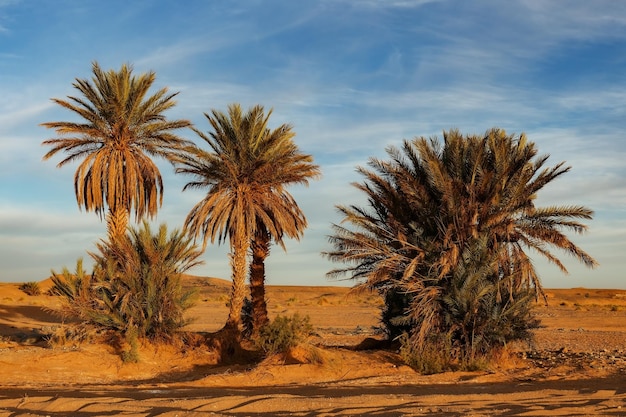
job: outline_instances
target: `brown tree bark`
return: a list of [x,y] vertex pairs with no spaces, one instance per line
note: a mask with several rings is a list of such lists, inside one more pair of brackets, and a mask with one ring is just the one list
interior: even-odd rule
[[257,335],[261,328],[269,323],[265,293],[265,260],[269,254],[270,236],[265,228],[261,226],[261,230],[256,235],[251,245],[252,253],[252,261],[250,267],[250,290],[252,306],[253,324],[253,335]]
[[247,268],[247,252],[250,244],[246,236],[236,235],[232,237],[231,246],[232,253],[230,254],[232,271],[233,271],[230,301],[230,309],[228,318],[224,328],[237,329],[240,333],[241,329],[241,313],[246,293],[246,287],[245,283]]
[[107,217],[107,227],[108,237],[110,241],[112,241],[125,235],[127,230],[129,219],[129,213],[122,205],[118,205],[116,209],[114,210],[110,208]]

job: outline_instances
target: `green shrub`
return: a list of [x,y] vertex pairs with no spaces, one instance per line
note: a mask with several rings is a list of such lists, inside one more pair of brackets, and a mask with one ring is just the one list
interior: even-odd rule
[[260,330],[259,335],[255,341],[258,348],[262,350],[268,355],[285,352],[307,341],[313,332],[313,328],[310,322],[309,316],[301,317],[296,312],[292,317],[278,316],[271,322]]
[[461,259],[445,280],[436,281],[429,291],[422,291],[426,296],[413,296],[407,316],[413,327],[411,331],[404,333],[400,340],[402,346],[401,353],[408,365],[421,372],[432,373],[449,369],[453,364],[456,369],[475,370],[486,368],[491,355],[513,341],[528,340],[532,338],[531,329],[536,328],[538,323],[531,310],[534,292],[529,288],[510,289],[499,271],[494,271],[495,255],[490,254],[483,241],[476,241],[461,254]]
[[41,295],[42,291],[41,292],[40,286],[38,282],[32,281],[33,282],[28,282],[24,283],[19,286],[19,289],[25,293],[30,296],[34,296]]
[[124,363],[138,363],[140,358],[139,357],[139,344],[137,332],[137,328],[131,327],[126,330],[125,338],[129,346],[128,350],[122,351],[121,358]]

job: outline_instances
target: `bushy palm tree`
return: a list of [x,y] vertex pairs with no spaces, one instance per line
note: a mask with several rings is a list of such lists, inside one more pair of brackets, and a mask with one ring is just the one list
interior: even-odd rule
[[289,125],[283,125],[271,131],[267,126],[271,111],[266,115],[262,106],[255,106],[244,113],[238,104],[229,105],[227,114],[216,110],[205,115],[213,129],[208,135],[196,129],[196,133],[209,145],[210,151],[193,146],[180,153],[177,160],[177,173],[192,175],[196,179],[185,185],[184,189],[206,189],[207,193],[201,201],[193,207],[186,219],[185,226],[196,237],[202,236],[205,247],[208,241],[222,243],[228,239],[231,251],[232,283],[230,310],[226,328],[238,328],[241,323],[241,310],[245,296],[245,284],[247,272],[247,257],[253,241],[253,275],[261,274],[261,283],[253,285],[254,311],[258,311],[264,304],[262,289],[263,271],[262,262],[268,254],[269,244],[272,239],[282,245],[284,236],[299,238],[306,225],[306,219],[293,198],[285,189],[286,185],[297,183],[307,184],[309,178],[318,175],[318,168],[311,163],[312,157],[299,152],[292,139],[294,135]]
[[63,311],[84,321],[102,328],[117,331],[126,336],[166,339],[189,322],[184,316],[185,311],[192,306],[194,292],[183,288],[182,276],[189,269],[201,263],[199,259],[202,253],[185,233],[178,230],[168,233],[166,225],[161,225],[155,234],[145,220],[141,228],[130,228],[126,235],[110,240],[103,240],[97,244],[98,251],[90,254],[95,262],[93,274],[89,275],[83,270],[82,259],[78,261],[75,275],[64,269],[63,274],[53,274],[53,286],[50,292],[61,296],[66,300]]
[[335,249],[325,254],[332,260],[343,262],[349,266],[331,271],[328,276],[336,277],[348,274],[366,287],[377,289],[390,300],[398,302],[399,317],[389,317],[386,325],[392,336],[398,336],[396,324],[410,325],[419,343],[441,322],[444,297],[452,291],[452,282],[459,282],[458,273],[463,269],[462,281],[471,279],[466,255],[476,241],[484,241],[486,259],[492,260],[489,278],[495,301],[512,300],[532,290],[537,295],[543,294],[540,280],[527,251],[535,251],[566,272],[565,267],[551,250],[555,248],[572,255],[589,267],[595,267],[596,261],[567,238],[564,231],[583,232],[587,227],[577,219],[591,219],[593,211],[581,206],[534,207],[537,192],[570,169],[561,163],[551,168],[544,168],[548,156],[537,156],[536,146],[523,135],[515,136],[494,128],[482,136],[463,136],[457,131],[444,132],[443,146],[437,139],[421,138],[404,142],[401,149],[391,147],[387,149],[389,160],[369,159],[370,169],[358,168],[366,181],[354,185],[367,195],[368,207],[338,206],[344,217],[343,222],[354,228],[334,224],[335,234],[329,238]]
[[185,289],[182,284],[182,276],[188,270],[202,263],[200,259],[202,252],[184,232],[178,230],[168,233],[166,225],[161,225],[155,234],[146,221],[139,229],[131,228],[123,238],[100,242],[97,246],[99,253],[91,254],[95,261],[94,276],[97,281],[97,290],[100,307],[99,325],[126,332],[130,329],[136,332],[138,336],[159,339],[168,338],[175,331],[185,326],[188,322],[183,315],[193,304],[194,291]]
[[174,106],[176,93],[169,93],[166,87],[149,96],[149,90],[155,80],[155,72],[148,72],[135,77],[130,66],[123,64],[119,71],[104,71],[94,61],[92,80],[78,78],[73,84],[80,96],[69,96],[69,100],[53,99],[55,103],[73,112],[83,120],[75,122],[67,121],[42,123],[46,127],[55,130],[60,137],[44,141],[43,145],[53,146],[43,159],[47,160],[62,150],[68,155],[56,165],[60,167],[71,162],[82,160],[75,173],[74,184],[78,206],[88,211],[94,211],[102,217],[108,208],[108,230],[110,236],[121,236],[125,233],[129,215],[133,209],[136,219],[155,215],[162,201],[163,193],[163,183],[159,170],[151,158],[155,156],[169,159],[172,151],[190,143],[171,132],[192,125],[188,120],[167,120],[163,113]]

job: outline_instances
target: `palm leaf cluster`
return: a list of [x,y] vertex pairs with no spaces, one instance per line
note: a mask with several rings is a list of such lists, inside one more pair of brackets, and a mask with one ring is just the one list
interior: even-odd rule
[[200,262],[201,251],[193,245],[192,240],[183,233],[177,230],[169,234],[165,225],[160,226],[158,231],[153,234],[148,223],[144,222],[141,229],[131,228],[126,236],[97,244],[98,253],[89,253],[95,262],[93,274],[86,274],[79,260],[75,275],[66,271],[61,275],[53,274],[53,292],[64,297],[66,311],[102,329],[115,330],[122,334],[159,339],[167,339],[177,330],[185,326],[188,322],[183,313],[193,305],[194,292],[184,288],[181,281],[183,273]]
[[[502,323],[487,325],[491,314],[499,315],[503,321],[513,317],[523,318],[517,336],[524,334],[524,327],[533,321],[524,311],[526,305],[515,300],[527,300],[527,294],[542,295],[541,282],[530,257],[530,252],[538,253],[566,272],[565,267],[552,250],[556,249],[572,255],[587,266],[596,266],[595,260],[566,237],[566,231],[583,232],[587,227],[579,221],[591,219],[593,211],[581,206],[535,207],[537,191],[570,170],[561,163],[553,167],[544,167],[549,156],[538,156],[534,144],[523,135],[515,136],[495,128],[482,136],[464,136],[456,130],[444,132],[443,144],[436,139],[419,138],[403,142],[402,148],[388,147],[389,160],[369,159],[369,168],[358,168],[365,181],[354,185],[367,196],[367,206],[338,206],[344,222],[334,226],[334,235],[329,238],[335,250],[325,253],[329,258],[348,265],[329,272],[330,278],[348,275],[363,287],[378,290],[385,296],[384,324],[393,338],[408,329],[418,345],[425,343],[427,336],[437,332],[457,335],[457,340],[466,346],[477,338],[467,334],[468,324],[482,317],[485,327],[480,334],[496,331]],[[512,304],[518,307],[516,312],[507,314]]]
[[83,266],[83,259],[79,258],[76,264],[76,268],[73,273],[65,266],[60,274],[56,273],[53,269],[51,278],[53,285],[49,291],[50,295],[61,296],[64,301],[61,308],[61,314],[65,317],[72,317],[77,318],[85,322],[92,322],[92,312],[97,309],[98,302],[95,296],[93,284],[93,276],[87,273]]
[[119,71],[104,71],[94,62],[92,80],[78,79],[72,84],[81,96],[69,96],[69,100],[53,99],[55,103],[73,112],[81,118],[81,122],[65,121],[42,123],[46,127],[55,130],[59,137],[47,140],[42,144],[52,146],[51,150],[44,155],[46,160],[63,150],[67,155],[58,163],[59,167],[75,161],[80,161],[73,180],[78,206],[103,216],[108,208],[109,216],[109,231],[112,236],[120,236],[125,233],[129,215],[133,210],[137,219],[155,215],[163,197],[163,182],[159,170],[150,157],[170,158],[173,152],[190,143],[171,132],[192,125],[188,120],[167,120],[163,113],[174,106],[176,93],[169,93],[166,87],[149,96],[149,90],[156,79],[153,71],[134,77],[131,66],[123,65]]

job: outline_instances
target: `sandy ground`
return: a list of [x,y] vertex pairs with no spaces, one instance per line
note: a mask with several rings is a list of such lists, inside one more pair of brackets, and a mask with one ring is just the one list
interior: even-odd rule
[[[56,296],[28,296],[19,290],[17,284],[0,284],[0,416],[330,416],[334,415],[385,416],[426,415],[461,416],[626,415],[626,291],[577,289],[548,291],[549,306],[537,305],[537,314],[543,322],[531,346],[516,346],[517,354],[488,370],[477,372],[452,372],[427,376],[420,375],[404,365],[394,351],[354,349],[363,339],[379,337],[375,331],[380,301],[374,294],[348,295],[348,289],[339,287],[268,287],[269,315],[308,315],[318,334],[312,342],[324,360],[322,364],[298,363],[298,351],[293,358],[270,358],[255,364],[218,364],[216,355],[203,346],[181,352],[169,346],[143,346],[138,364],[124,364],[113,347],[103,344],[70,342],[52,347],[46,344],[45,335],[63,324],[52,311],[58,304]],[[194,332],[212,332],[220,328],[226,318],[227,284],[218,280],[193,278],[190,283],[201,289],[198,303],[189,314],[197,320],[188,329]]]

